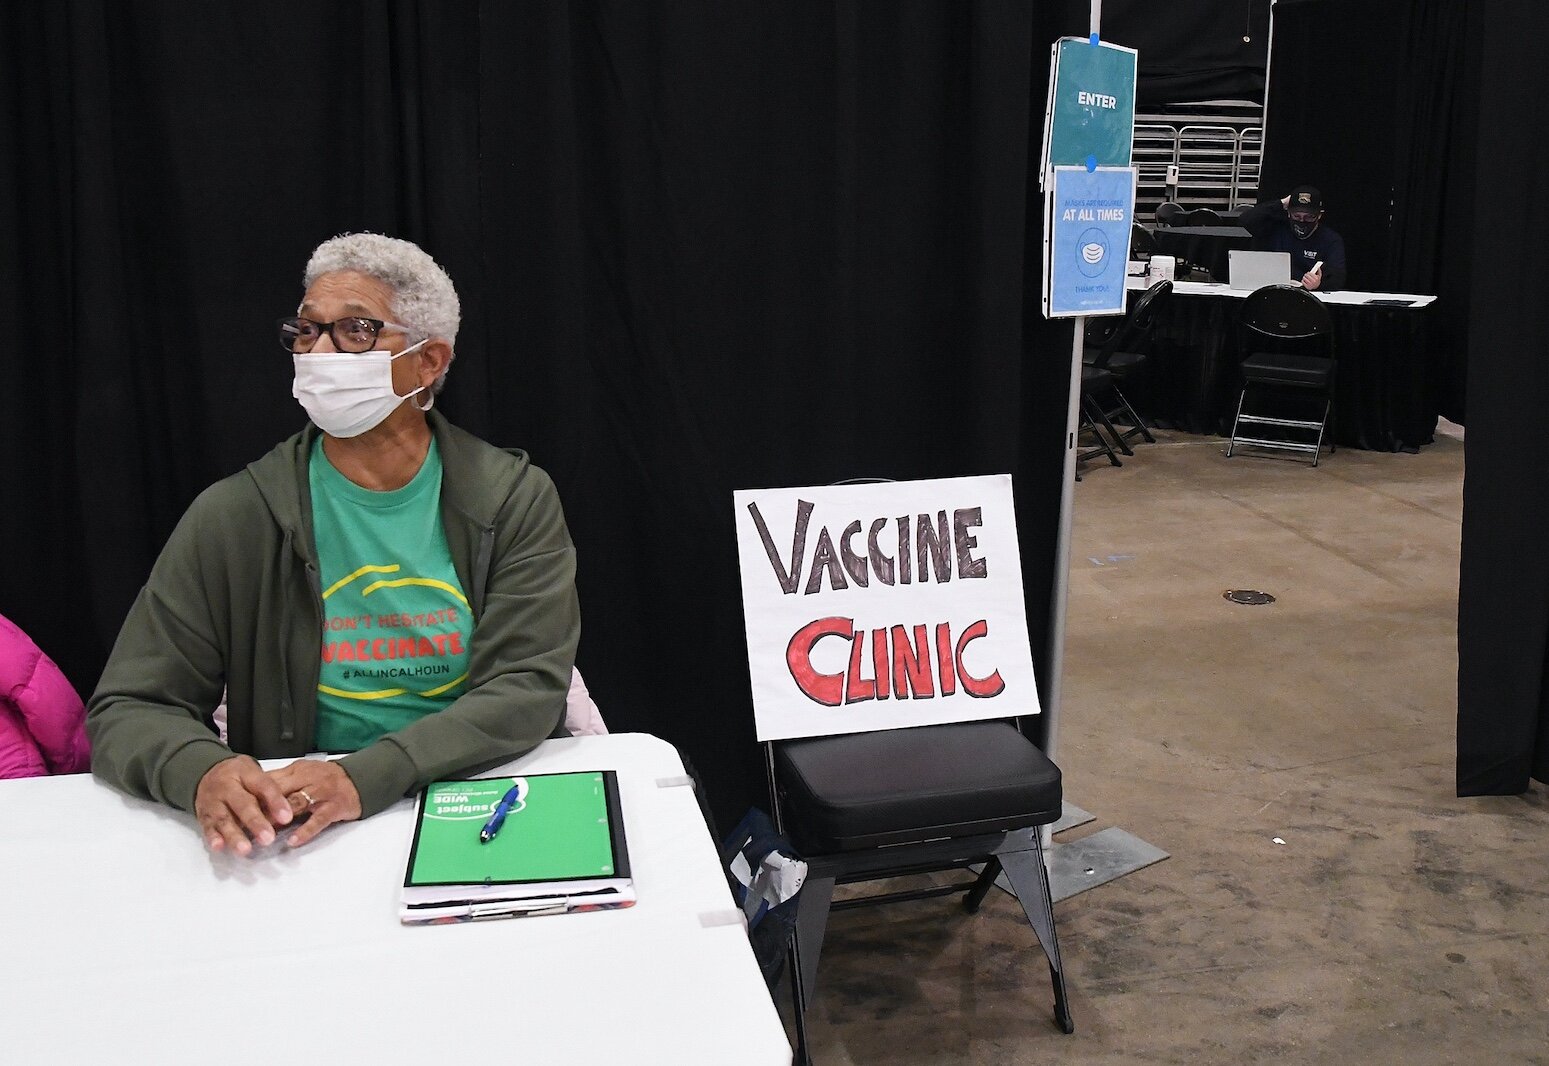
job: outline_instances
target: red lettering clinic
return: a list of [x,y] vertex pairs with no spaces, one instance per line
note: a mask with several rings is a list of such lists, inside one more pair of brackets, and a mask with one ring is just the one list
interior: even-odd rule
[[[959,686],[969,697],[987,698],[999,695],[1006,687],[998,669],[981,678],[967,672],[963,660],[968,645],[988,634],[987,620],[981,619],[970,624],[953,640],[950,622],[936,624],[933,643],[924,624],[857,631],[851,618],[827,617],[814,620],[797,631],[787,645],[786,662],[793,680],[804,695],[821,705],[833,707],[872,700],[934,698],[940,681],[940,695],[953,695]],[[833,636],[851,643],[846,670],[836,673],[822,673],[812,664],[812,653],[818,642]],[[871,676],[864,674],[864,645],[870,642]]]

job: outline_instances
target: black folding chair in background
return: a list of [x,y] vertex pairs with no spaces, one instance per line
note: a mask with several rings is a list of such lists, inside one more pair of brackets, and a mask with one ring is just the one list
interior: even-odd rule
[[[1104,456],[1112,467],[1123,467],[1117,448],[1127,455],[1135,454],[1127,444],[1124,434],[1116,428],[1100,398],[1114,394],[1117,388],[1117,376],[1106,368],[1090,365],[1084,353],[1079,386],[1078,410],[1076,482],[1082,481],[1081,464]],[[1112,339],[1122,324],[1122,319],[1106,316],[1086,319],[1084,351],[1096,351]]]
[[1164,201],[1155,209],[1154,216],[1157,226],[1169,227],[1185,226],[1188,212],[1182,205],[1172,201]]
[[1152,233],[1137,223],[1132,224],[1130,259],[1138,261],[1148,260],[1157,250],[1155,240]]
[[[1136,411],[1122,390],[1122,383],[1142,370],[1148,362],[1159,312],[1171,297],[1173,282],[1161,281],[1152,285],[1138,298],[1125,317],[1095,336],[1091,325],[1087,334],[1088,347],[1083,356],[1082,393],[1083,409],[1089,400],[1097,409],[1092,419],[1107,428],[1116,446],[1127,455],[1133,455],[1128,440],[1138,436],[1150,444],[1156,442],[1144,420]],[[1126,423],[1130,428],[1121,432],[1114,427],[1116,420]],[[1092,323],[1108,323],[1113,320],[1094,319]],[[1103,403],[1104,396],[1111,397],[1112,403]]]
[[[1111,466],[1119,467],[1123,465],[1115,448],[1122,448],[1125,454],[1134,455],[1113,423],[1098,398],[1112,393],[1116,387],[1116,377],[1107,369],[1086,364],[1084,355],[1079,386],[1076,481],[1082,481],[1081,465],[1100,456],[1106,457]],[[1107,343],[1120,327],[1122,320],[1105,316],[1087,319],[1084,335],[1084,348],[1094,350]]]
[[[1337,367],[1330,316],[1327,307],[1310,292],[1298,285],[1284,284],[1261,287],[1246,298],[1240,316],[1240,350],[1248,353],[1241,363],[1243,385],[1225,456],[1231,457],[1238,445],[1292,452],[1311,456],[1311,465],[1318,466],[1324,437],[1328,435],[1332,451],[1338,450],[1328,429],[1333,405]],[[1295,403],[1322,401],[1322,412],[1318,419],[1285,417],[1281,409],[1256,406],[1261,400],[1273,403],[1276,397]],[[1242,436],[1239,431],[1243,425],[1276,427],[1281,430],[1315,432],[1312,442],[1291,437]],[[1254,395],[1255,409],[1246,407],[1251,390]]]
[[1223,220],[1219,213],[1209,208],[1200,207],[1189,211],[1183,224],[1190,227],[1219,226],[1223,225]]
[[[1077,452],[1078,464],[1105,455],[1111,465],[1117,467],[1123,465],[1115,448],[1127,455],[1134,454],[1121,433],[1114,425],[1098,397],[1113,393],[1117,388],[1115,376],[1107,369],[1083,364],[1081,372],[1079,405],[1080,417],[1077,436],[1088,436],[1093,445]],[[1077,481],[1082,476],[1077,469]]]

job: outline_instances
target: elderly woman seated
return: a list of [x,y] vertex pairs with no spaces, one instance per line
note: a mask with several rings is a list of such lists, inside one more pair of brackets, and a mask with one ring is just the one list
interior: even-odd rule
[[[369,816],[432,780],[506,762],[563,730],[563,717],[579,630],[573,550],[554,485],[522,452],[500,450],[452,426],[432,408],[453,359],[460,305],[450,277],[413,243],[362,232],[328,240],[315,250],[304,272],[305,294],[296,314],[279,321],[279,341],[295,367],[293,392],[311,420],[304,430],[200,495],[175,529],[132,608],[88,709],[94,773],[127,792],[195,812],[209,848],[246,854],[306,815],[287,843],[301,845],[333,823]],[[299,760],[267,773],[255,759],[317,752],[348,752],[337,761]],[[217,737],[211,717],[225,690],[229,748]]]

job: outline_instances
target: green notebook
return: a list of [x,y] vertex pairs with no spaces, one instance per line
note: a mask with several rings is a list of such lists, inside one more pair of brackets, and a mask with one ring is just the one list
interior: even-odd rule
[[[578,772],[433,782],[419,798],[414,837],[405,874],[401,919],[407,923],[458,921],[622,907],[635,902],[619,802],[616,774],[612,771]],[[514,787],[517,798],[497,833],[486,844],[480,837],[497,804]]]

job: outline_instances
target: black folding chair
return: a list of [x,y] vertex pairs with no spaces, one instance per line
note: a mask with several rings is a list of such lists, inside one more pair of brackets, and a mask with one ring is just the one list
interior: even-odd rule
[[[1115,393],[1117,388],[1115,376],[1107,369],[1084,365],[1081,371],[1079,405],[1078,448],[1083,438],[1092,444],[1077,451],[1078,464],[1104,455],[1115,468],[1123,465],[1115,448],[1122,450],[1125,455],[1134,455],[1133,451],[1127,444],[1123,435],[1113,424],[1098,396]],[[1081,476],[1078,468],[1076,478],[1080,480]]]
[[[1066,994],[1040,829],[1061,818],[1063,782],[1059,768],[1022,732],[1018,719],[953,722],[920,727],[765,741],[765,763],[775,824],[808,863],[808,874],[799,894],[790,965],[797,1036],[797,1062],[809,1062],[806,1011],[814,996],[819,961],[830,911],[962,893],[964,910],[975,913],[1000,874],[1004,873],[1049,963],[1056,1022],[1067,1035],[1075,1030]],[[968,868],[983,863],[976,876],[947,884],[833,902],[837,885]]]
[[[1089,346],[1083,355],[1082,400],[1084,406],[1089,400],[1099,409],[1096,419],[1108,428],[1117,446],[1127,455],[1134,454],[1127,441],[1138,436],[1150,443],[1156,442],[1144,420],[1136,411],[1122,390],[1122,383],[1142,370],[1148,362],[1159,313],[1171,297],[1174,284],[1169,281],[1162,281],[1152,285],[1140,296],[1124,318],[1114,325],[1106,325],[1112,320],[1092,320],[1103,324],[1096,336],[1090,326],[1087,337]],[[1115,421],[1122,421],[1132,427],[1121,432],[1114,428]],[[1104,396],[1112,397],[1113,402],[1107,405],[1101,401]],[[1092,375],[1090,371],[1103,371],[1105,376]]]
[[1135,222],[1132,226],[1130,258],[1137,261],[1146,261],[1157,251],[1155,239],[1151,232]]
[[[1063,1032],[1073,1033],[1039,829],[1061,817],[1062,789],[1060,770],[1010,721],[980,721],[767,743],[766,756],[777,824],[808,862],[808,876],[800,892],[791,969],[800,1061],[807,1059],[806,1011],[814,995],[819,960],[830,910],[964,893],[963,909],[974,913],[1003,870],[1047,958],[1053,987],[1055,1017]],[[984,863],[976,877],[945,885],[832,902],[836,885],[967,867]]]
[[[1328,431],[1335,390],[1336,365],[1331,320],[1326,306],[1305,288],[1286,283],[1259,288],[1245,299],[1240,318],[1240,351],[1250,352],[1241,362],[1243,384],[1226,454],[1230,458],[1238,444],[1310,455],[1312,465],[1317,467],[1325,434],[1329,436],[1332,452],[1337,447]],[[1259,406],[1250,412],[1246,406],[1251,388],[1256,402],[1291,395],[1296,401],[1323,400],[1319,419],[1291,418]],[[1288,431],[1316,431],[1314,441],[1303,441],[1290,437],[1242,436],[1239,431],[1243,425],[1276,427]]]

